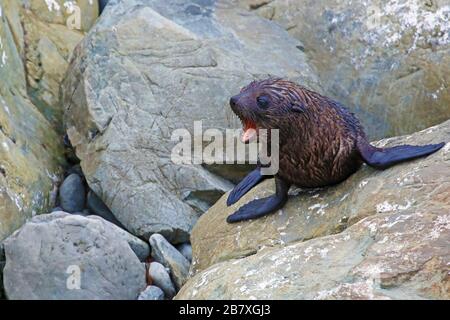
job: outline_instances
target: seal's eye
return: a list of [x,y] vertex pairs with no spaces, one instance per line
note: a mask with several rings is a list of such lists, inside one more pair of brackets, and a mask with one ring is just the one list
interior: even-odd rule
[[267,108],[269,104],[269,100],[267,96],[259,96],[257,99],[257,103],[259,107],[265,109]]

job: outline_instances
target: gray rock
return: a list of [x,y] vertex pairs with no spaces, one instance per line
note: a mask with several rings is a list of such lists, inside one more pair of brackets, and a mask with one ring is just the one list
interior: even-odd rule
[[159,288],[155,286],[151,285],[150,285],[139,295],[138,300],[164,300],[164,292]]
[[51,212],[57,212],[62,211],[64,210],[60,207],[56,207],[52,209]]
[[166,267],[170,270],[172,279],[176,286],[177,290],[179,290],[188,278],[190,264],[188,260],[160,234],[153,234],[150,238],[149,242],[152,249],[152,256],[156,261],[160,263]]
[[[450,279],[448,275],[450,263],[449,247],[450,239],[450,142],[435,154],[379,171],[365,166],[345,181],[336,186],[292,194],[284,208],[279,212],[254,221],[229,225],[225,218],[238,207],[252,199],[265,197],[274,190],[274,181],[267,180],[253,189],[234,206],[226,207],[226,195],[213,207],[201,217],[191,235],[191,242],[193,246],[193,264],[189,273],[194,274],[177,295],[178,299],[346,299],[450,299]],[[450,119],[440,125],[426,129],[413,135],[389,138],[373,143],[378,146],[389,147],[405,144],[420,145],[450,140]]]
[[177,250],[190,262],[192,261],[192,247],[190,243],[183,243],[183,244],[176,246]]
[[82,178],[77,174],[70,174],[64,181],[61,186],[59,192],[60,205],[65,212],[73,213],[82,211],[84,207],[85,203],[85,189]]
[[2,244],[0,244],[0,300],[5,298],[4,294],[3,281],[3,271],[5,264],[5,260],[4,249]]
[[136,299],[146,285],[145,276],[145,268],[133,252],[128,244],[117,232],[117,227],[101,218],[88,218],[61,212],[36,216],[29,221],[20,229],[4,241],[6,264],[4,271],[4,283],[5,291],[9,299]]
[[[86,210],[84,210],[80,212],[75,212],[70,214],[77,215],[78,215],[86,217],[92,214],[88,213],[90,212],[86,212]],[[56,212],[58,211],[54,211],[52,212]]]
[[[172,243],[182,243],[189,240],[190,232],[200,214],[233,186],[222,177],[221,170],[230,171],[222,165],[216,176],[198,164],[176,164],[171,161],[171,152],[178,141],[170,140],[174,129],[185,129],[193,133],[194,121],[202,119],[203,129],[241,127],[228,106],[229,97],[251,80],[272,74],[293,79],[315,89],[320,89],[314,71],[309,67],[304,54],[297,47],[300,43],[279,26],[256,15],[229,5],[224,1],[204,1],[201,7],[183,0],[168,1],[140,0],[119,0],[110,2],[95,26],[78,47],[66,79],[62,85],[63,104],[65,108],[65,121],[70,141],[75,149],[90,188],[100,197],[117,218],[131,233],[147,240],[152,233],[162,234]],[[193,7],[201,11],[201,15],[194,15]]]
[[[130,247],[139,259],[142,262],[146,260],[150,255],[150,248],[149,244],[126,231],[114,224],[109,223],[109,227],[113,229],[116,233],[119,236],[128,243]],[[105,221],[103,218],[94,215],[90,215],[89,218],[96,220]]]
[[174,297],[176,293],[176,291],[171,279],[169,273],[163,265],[157,262],[153,262],[149,265],[149,269],[148,271],[149,275],[152,280],[153,284],[162,289],[166,297],[170,299]]
[[425,1],[412,0],[355,1],[351,0],[331,1],[299,0],[295,1],[277,0],[238,0],[236,4],[257,8],[256,12],[282,26],[294,37],[302,41],[303,49],[311,64],[315,66],[327,94],[343,103],[358,115],[370,136],[375,139],[390,136],[408,134],[445,121],[450,117],[450,92],[448,88],[450,68],[450,43],[449,0]]
[[124,228],[122,224],[117,219],[109,209],[99,197],[91,190],[90,190],[87,195],[87,207],[92,213],[101,217],[108,221],[117,225],[123,228]]

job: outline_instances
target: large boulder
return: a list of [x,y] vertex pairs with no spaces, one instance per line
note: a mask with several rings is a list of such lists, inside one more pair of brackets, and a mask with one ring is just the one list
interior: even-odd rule
[[25,62],[27,89],[31,100],[51,123],[58,129],[62,130],[62,116],[63,110],[59,97],[59,88],[66,72],[73,49],[82,39],[84,35],[94,24],[99,14],[98,1],[88,0],[54,0],[50,1],[36,0],[5,0],[5,10],[11,18],[14,39]]
[[373,138],[379,138],[391,135],[408,134],[442,122],[450,117],[450,91],[447,86],[450,81],[450,8],[448,0],[423,1],[419,0],[377,0],[368,2],[348,0],[339,1],[291,0],[248,0],[239,2],[240,5],[257,12],[261,15],[277,22],[303,43],[302,48],[311,64],[316,67],[322,81],[325,92],[348,106],[359,115]]
[[[248,299],[252,298],[265,299],[360,298],[364,299],[381,298],[407,299],[428,298],[450,298],[450,280],[448,272],[450,257],[448,246],[450,239],[450,142],[441,150],[425,158],[400,164],[385,170],[376,170],[365,166],[344,182],[336,186],[317,190],[305,190],[292,195],[284,208],[275,214],[260,219],[234,224],[226,224],[226,217],[246,202],[273,192],[272,181],[268,181],[258,186],[232,207],[225,207],[226,195],[214,206],[200,218],[192,233],[193,259],[192,273],[196,274],[182,289],[177,297],[181,299]],[[401,144],[424,144],[450,141],[450,120],[442,124],[408,136],[397,137],[379,141],[376,145],[391,146]]]
[[20,16],[22,11],[18,1],[2,1],[0,5],[0,78],[2,82],[0,88],[0,230],[0,242],[23,224],[26,219],[37,213],[44,212],[55,205],[56,189],[64,160],[61,139],[54,128],[41,112],[39,108],[30,101],[27,91],[27,73],[23,62],[25,46],[24,37]]
[[202,120],[203,129],[216,128],[223,130],[238,123],[230,118],[229,97],[254,78],[265,77],[269,74],[287,77],[319,90],[318,79],[306,62],[305,55],[296,47],[300,44],[280,27],[271,22],[237,8],[225,1],[170,1],[118,0],[109,3],[96,25],[77,49],[62,88],[65,110],[65,122],[71,143],[75,148],[90,187],[105,203],[124,226],[133,233],[146,238],[153,233],[159,233],[175,244],[187,241],[192,227],[200,214],[233,186],[219,175],[227,176],[226,170],[218,170],[215,175],[196,164],[174,164],[171,159],[172,150],[177,141],[171,141],[171,135],[175,129],[186,129],[193,134],[194,121]]
[[114,225],[98,217],[92,218],[60,212],[35,216],[21,228],[4,241],[6,264],[4,271],[4,287],[8,299],[137,299],[140,292],[146,288],[145,268],[133,251],[130,244],[137,240],[130,241],[131,235],[126,236]]

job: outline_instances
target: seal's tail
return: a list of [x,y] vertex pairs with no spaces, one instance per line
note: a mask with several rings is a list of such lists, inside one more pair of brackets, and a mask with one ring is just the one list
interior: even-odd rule
[[444,142],[437,144],[432,144],[420,146],[403,145],[387,148],[378,148],[373,146],[364,139],[360,138],[357,144],[358,149],[363,160],[370,166],[383,169],[404,161],[410,160],[431,154],[442,148],[445,144]]

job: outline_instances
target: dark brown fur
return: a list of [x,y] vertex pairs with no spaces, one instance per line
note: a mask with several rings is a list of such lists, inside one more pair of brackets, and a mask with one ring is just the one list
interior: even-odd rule
[[[257,128],[272,129],[279,129],[280,145],[280,159],[278,176],[290,184],[294,184],[300,187],[320,187],[335,184],[344,180],[358,169],[363,162],[357,149],[357,141],[367,141],[363,129],[358,120],[352,113],[335,101],[287,80],[277,79],[269,79],[257,82],[253,82],[242,90],[238,97],[238,103],[231,108],[242,120],[249,119],[255,123]],[[255,102],[256,98],[262,95],[269,97],[271,106],[266,110],[261,110]]]

